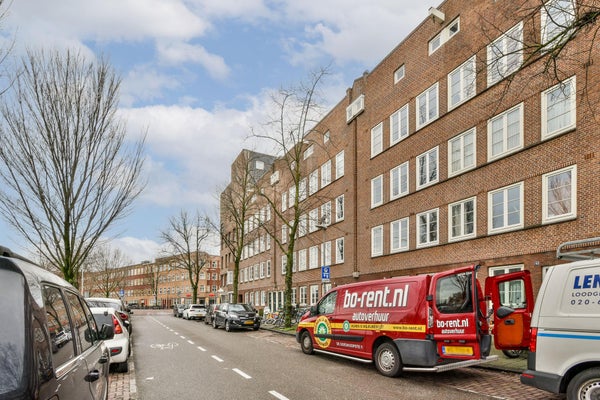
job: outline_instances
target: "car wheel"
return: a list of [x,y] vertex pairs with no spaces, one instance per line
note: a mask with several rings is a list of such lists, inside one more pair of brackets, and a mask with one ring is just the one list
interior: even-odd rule
[[255,325],[253,328],[254,332],[255,331],[259,330],[260,326],[259,325]]
[[115,371],[120,373],[124,373],[128,372],[128,363],[126,360],[125,362],[117,363],[115,365]]
[[579,373],[569,382],[567,389],[567,399],[588,399],[597,398],[598,393],[600,386],[600,368],[590,368]]
[[301,342],[300,340],[301,346],[301,350],[302,348],[303,353],[308,354],[308,355],[313,354],[314,350],[312,340],[309,332],[308,331],[304,331],[301,336]]
[[232,331],[231,330],[231,328],[229,320],[226,320],[225,323],[225,330],[228,332]]
[[214,318],[212,321],[212,325],[213,329],[217,329],[217,326],[216,321]]
[[395,344],[391,342],[385,342],[377,348],[374,359],[376,367],[381,374],[388,377],[394,377],[399,376],[402,370],[402,364],[400,354]]

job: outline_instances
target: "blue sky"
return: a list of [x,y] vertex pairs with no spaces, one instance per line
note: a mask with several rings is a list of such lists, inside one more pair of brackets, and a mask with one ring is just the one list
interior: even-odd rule
[[[428,8],[434,4],[403,0],[302,0],[62,0],[54,2],[34,0],[18,0],[11,3],[0,27],[3,46],[15,41],[11,57],[17,59],[26,48],[77,49],[90,58],[107,57],[122,78],[120,114],[127,124],[128,133],[134,138],[147,129],[145,173],[148,184],[129,215],[108,233],[114,247],[123,250],[132,263],[155,259],[160,247],[160,231],[168,228],[168,219],[183,210],[217,215],[217,194],[228,182],[231,163],[243,148],[263,150],[260,144],[247,139],[251,128],[264,123],[270,92],[306,80],[310,71],[329,65],[330,74],[321,88],[330,108],[340,101],[355,79],[374,67],[400,42],[428,16]],[[19,239],[7,224],[0,220],[0,243],[22,252]]]

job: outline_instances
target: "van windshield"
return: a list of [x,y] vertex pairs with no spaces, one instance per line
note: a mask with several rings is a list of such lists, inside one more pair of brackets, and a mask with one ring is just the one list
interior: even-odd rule
[[22,387],[24,376],[25,342],[25,303],[24,298],[26,289],[25,278],[16,272],[0,269],[0,291],[3,295],[2,306],[0,310],[0,354],[3,354],[0,358],[0,398],[4,398],[3,394],[10,393]]

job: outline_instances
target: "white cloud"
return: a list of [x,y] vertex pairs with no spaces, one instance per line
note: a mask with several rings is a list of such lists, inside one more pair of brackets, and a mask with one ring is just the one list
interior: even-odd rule
[[203,66],[212,77],[219,80],[224,80],[229,76],[230,70],[223,58],[217,55],[209,53],[203,46],[180,42],[168,42],[158,41],[157,50],[160,60],[172,65],[178,65],[189,62],[195,63]]
[[160,254],[160,245],[153,240],[130,237],[123,237],[110,240],[110,246],[114,249],[118,249],[130,259],[134,263],[140,263],[143,261],[154,261]]

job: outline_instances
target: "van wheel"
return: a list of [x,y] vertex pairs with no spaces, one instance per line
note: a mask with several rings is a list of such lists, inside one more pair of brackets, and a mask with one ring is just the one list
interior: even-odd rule
[[304,353],[309,355],[314,353],[312,352],[314,352],[312,340],[309,332],[308,331],[304,331],[301,336],[301,348],[303,352]]
[[590,368],[579,373],[571,380],[567,388],[567,399],[591,399],[600,397],[600,368]]
[[402,364],[399,352],[395,344],[388,342],[383,343],[377,348],[374,359],[376,367],[381,374],[388,377],[396,377],[400,375],[402,370]]
[[225,323],[225,330],[228,332],[232,331],[231,330],[231,328],[229,320],[226,320]]

